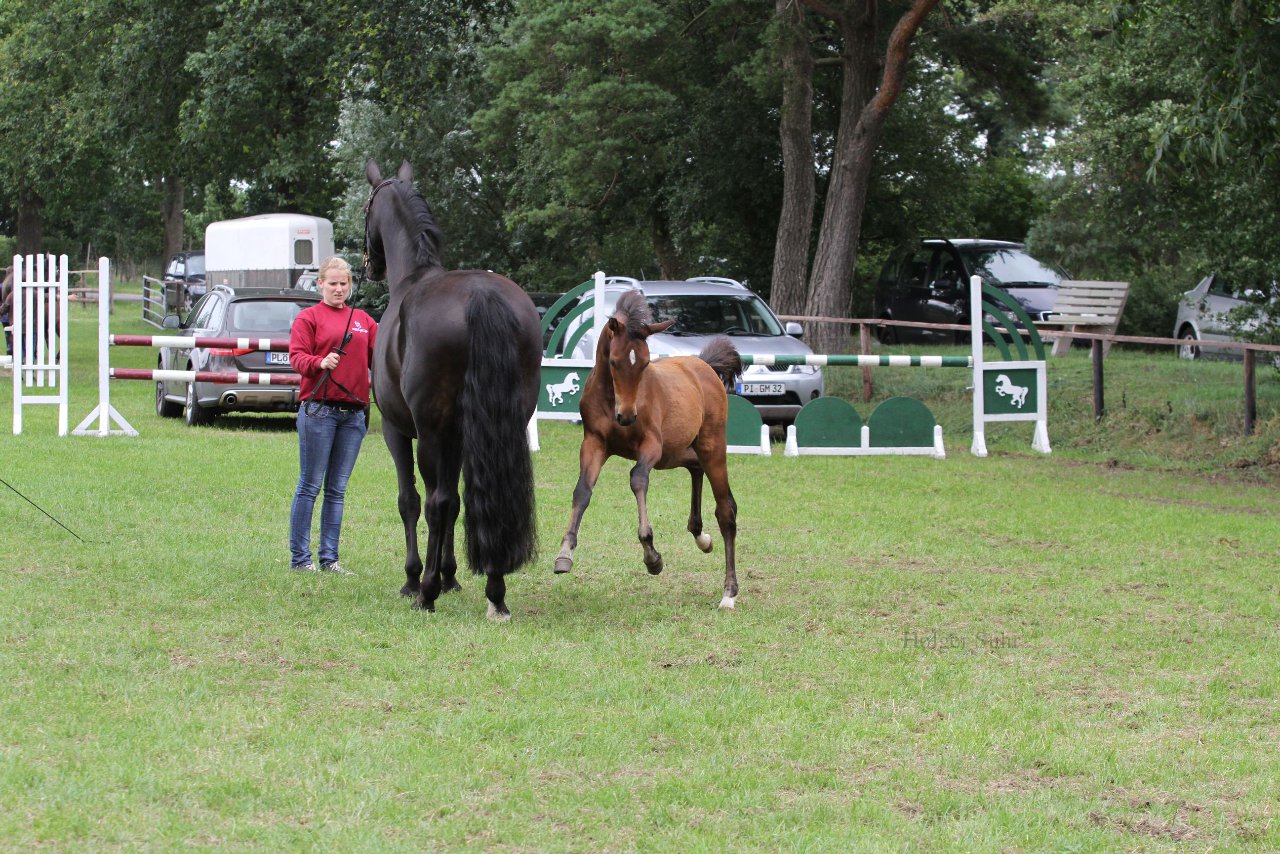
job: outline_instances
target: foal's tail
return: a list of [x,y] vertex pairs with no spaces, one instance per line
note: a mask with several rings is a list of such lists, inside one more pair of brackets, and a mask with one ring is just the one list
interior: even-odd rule
[[524,381],[528,366],[523,364],[518,345],[521,339],[518,319],[500,293],[488,288],[474,290],[466,308],[466,322],[470,332],[468,362],[461,398],[463,421],[464,526],[467,555],[471,570],[477,574],[508,574],[534,559],[537,547],[533,471],[526,427],[532,412],[526,411]]
[[740,355],[731,341],[726,336],[717,336],[710,341],[698,356],[711,366],[724,384],[727,392],[732,390],[737,376],[742,373],[743,367]]

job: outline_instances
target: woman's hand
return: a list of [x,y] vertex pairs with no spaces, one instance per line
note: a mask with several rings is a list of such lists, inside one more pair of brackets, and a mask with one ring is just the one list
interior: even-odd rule
[[320,365],[321,369],[330,371],[336,368],[341,358],[340,354],[336,352],[331,352],[322,359]]

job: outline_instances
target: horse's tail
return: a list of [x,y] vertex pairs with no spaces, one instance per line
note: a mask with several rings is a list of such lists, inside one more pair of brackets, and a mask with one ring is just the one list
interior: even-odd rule
[[732,390],[737,376],[742,373],[743,367],[740,355],[731,341],[726,336],[717,336],[706,345],[699,355],[701,359],[709,364],[720,378],[727,391]]
[[463,457],[465,542],[470,569],[477,574],[509,574],[535,558],[537,548],[533,468],[528,442],[527,423],[532,413],[525,410],[527,397],[521,380],[529,366],[522,364],[518,319],[500,293],[487,287],[473,291],[465,311],[469,335],[468,365],[461,395],[464,453]]

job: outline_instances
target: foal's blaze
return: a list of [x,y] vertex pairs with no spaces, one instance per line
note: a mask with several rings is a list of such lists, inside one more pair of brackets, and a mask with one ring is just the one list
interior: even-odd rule
[[711,536],[702,530],[701,499],[703,477],[710,481],[716,502],[716,517],[724,542],[726,567],[722,608],[733,608],[738,590],[735,565],[736,505],[728,484],[725,433],[727,414],[726,388],[742,370],[741,359],[728,338],[717,338],[697,357],[674,357],[652,362],[647,337],[670,327],[674,321],[652,322],[645,297],[639,291],[629,291],[620,298],[614,315],[604,324],[596,350],[595,365],[585,384],[580,402],[584,435],[580,453],[581,473],[573,495],[571,519],[554,566],[557,573],[571,572],[580,523],[605,460],[616,455],[637,461],[631,472],[631,488],[636,497],[639,520],[638,534],[648,572],[656,575],[663,570],[663,559],[653,545],[653,533],[647,513],[647,492],[650,470],[683,467],[690,471],[692,484],[688,530],[704,553],[712,549]]
[[627,334],[626,316],[618,312],[606,324],[609,367],[613,377],[615,400],[615,419],[620,426],[629,427],[635,423],[637,416],[637,396],[641,378],[651,361],[647,339],[650,334],[667,330],[675,321],[670,320],[659,323],[635,323],[631,335]]

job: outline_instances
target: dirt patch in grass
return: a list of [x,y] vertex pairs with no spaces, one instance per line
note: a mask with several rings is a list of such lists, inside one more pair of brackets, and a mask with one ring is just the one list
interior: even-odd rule
[[1255,506],[1249,507],[1218,504],[1200,501],[1192,499],[1172,498],[1160,496],[1130,496],[1104,491],[1100,495],[1128,500],[1139,500],[1154,504],[1165,506],[1179,506],[1216,513],[1237,513],[1263,516],[1280,515],[1278,511],[1271,508]]
[[[1104,796],[1104,800],[1115,803],[1129,813],[1107,814],[1094,810],[1089,813],[1089,819],[1094,825],[1129,834],[1183,842],[1196,839],[1200,832],[1189,821],[1205,809],[1199,804],[1180,798],[1161,795],[1145,796],[1119,789]],[[1168,813],[1171,808],[1174,813],[1171,819],[1154,813]]]

